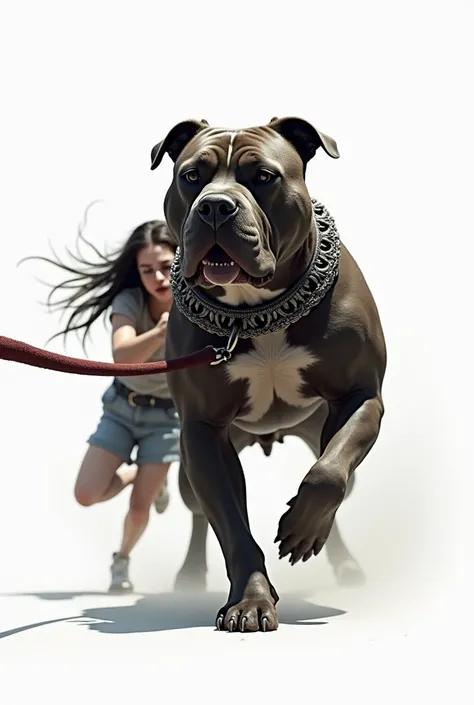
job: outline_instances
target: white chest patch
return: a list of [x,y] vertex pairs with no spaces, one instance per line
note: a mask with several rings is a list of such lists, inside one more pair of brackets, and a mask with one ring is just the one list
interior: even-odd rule
[[301,371],[318,361],[318,357],[314,355],[304,346],[292,346],[288,344],[285,331],[279,331],[253,340],[254,349],[247,353],[236,355],[226,366],[226,373],[231,381],[243,380],[248,382],[247,399],[250,409],[244,419],[249,422],[257,422],[267,413],[276,396],[290,406],[299,407],[312,406],[316,397],[310,398],[302,395],[301,388],[303,383]]

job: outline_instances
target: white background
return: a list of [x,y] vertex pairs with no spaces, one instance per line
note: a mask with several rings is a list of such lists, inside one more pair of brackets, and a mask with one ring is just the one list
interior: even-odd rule
[[[158,170],[150,172],[150,150],[176,122],[190,117],[207,119],[212,125],[240,127],[266,123],[272,116],[298,115],[335,138],[342,158],[334,161],[319,153],[307,170],[308,189],[330,209],[344,241],[360,264],[379,307],[388,346],[388,367],[384,390],[386,412],[379,441],[359,471],[355,492],[338,513],[343,534],[370,579],[368,593],[383,616],[410,603],[414,615],[429,612],[431,625],[451,608],[462,628],[469,612],[464,596],[472,566],[472,428],[470,331],[472,210],[472,2],[328,2],[250,3],[42,2],[3,3],[0,18],[1,109],[0,151],[2,263],[0,333],[43,347],[60,322],[40,305],[48,291],[36,279],[56,282],[59,275],[39,261],[16,266],[24,255],[49,255],[49,241],[62,258],[74,242],[85,207],[94,199],[104,199],[92,209],[86,234],[98,247],[117,245],[142,221],[163,216],[162,201],[173,169],[167,156]],[[128,497],[126,492],[108,504],[85,510],[76,505],[71,494],[77,470],[100,413],[100,395],[108,380],[61,375],[1,361],[2,458],[0,504],[1,535],[0,590],[3,594],[45,591],[101,591],[107,588],[110,554],[117,548]],[[266,461],[258,449],[248,449],[242,457],[247,476],[252,524],[280,593],[294,589],[325,594],[330,603],[334,583],[325,555],[295,568],[277,561],[273,541],[278,519],[313,459],[301,442],[289,440]],[[186,550],[190,518],[178,494],[175,466],[171,472],[172,505],[164,517],[153,515],[148,531],[132,556],[132,576],[138,590],[151,593],[169,590]],[[224,591],[226,584],[223,563],[214,536],[209,537],[210,590]],[[109,334],[97,323],[89,350],[90,358],[110,360]],[[20,659],[29,635],[4,640]],[[83,357],[79,343],[71,335],[66,352]],[[8,628],[27,624],[20,611]],[[39,601],[33,621],[41,621],[44,602]],[[0,602],[0,615],[9,613],[7,597]],[[263,494],[269,475],[274,485],[271,494]],[[64,353],[61,340],[47,347]]]

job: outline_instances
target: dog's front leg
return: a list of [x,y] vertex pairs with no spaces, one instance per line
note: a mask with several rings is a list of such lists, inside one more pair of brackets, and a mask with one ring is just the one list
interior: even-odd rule
[[204,422],[184,417],[182,421],[181,434],[181,449],[189,481],[217,537],[224,555],[230,586],[229,598],[225,606],[217,614],[217,627],[221,629],[247,631],[274,630],[279,626],[275,606],[278,596],[268,579],[263,552],[252,537],[247,513],[245,479],[239,458],[230,440],[228,428],[214,426]]
[[280,542],[279,552],[281,558],[290,555],[290,561],[293,565],[301,559],[305,561],[320,552],[328,537],[333,524],[336,512],[343,500],[349,478],[371,449],[379,433],[383,412],[383,403],[380,395],[369,397],[351,395],[338,402],[329,404],[329,413],[323,429],[321,440],[321,456],[302,481],[297,494],[288,502],[290,509],[281,517],[275,542]]

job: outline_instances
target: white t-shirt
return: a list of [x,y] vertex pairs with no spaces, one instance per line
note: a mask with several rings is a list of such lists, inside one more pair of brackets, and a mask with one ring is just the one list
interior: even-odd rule
[[[145,294],[141,287],[122,290],[114,299],[112,303],[110,317],[114,314],[121,314],[131,318],[134,322],[137,334],[140,335],[154,328],[156,324],[149,311]],[[169,399],[171,395],[168,388],[166,377],[166,373],[131,377],[118,377],[116,378],[130,389],[141,394],[149,394],[161,398]],[[155,351],[146,362],[156,362],[164,359],[164,345]]]

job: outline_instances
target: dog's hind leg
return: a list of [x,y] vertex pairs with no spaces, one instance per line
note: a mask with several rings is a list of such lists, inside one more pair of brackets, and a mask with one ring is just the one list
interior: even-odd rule
[[179,487],[181,496],[185,504],[192,513],[192,531],[188,549],[185,560],[175,579],[175,590],[205,590],[207,569],[206,546],[208,528],[209,524],[191,487],[182,463],[180,463],[179,472]]
[[[325,545],[327,556],[338,584],[342,587],[362,585],[365,581],[365,577],[363,572],[356,559],[352,556],[341,535],[336,517]],[[315,439],[314,427],[320,425],[321,421],[318,415],[322,413],[319,409],[315,415],[296,428],[294,434],[306,443],[317,459],[320,454],[320,450],[319,441]],[[353,490],[355,479],[355,473],[349,479],[344,499],[347,499]]]

